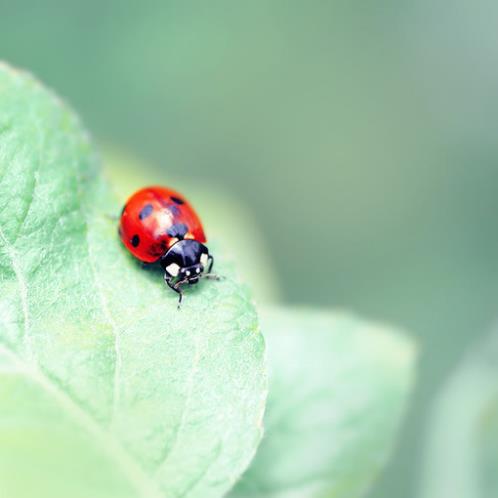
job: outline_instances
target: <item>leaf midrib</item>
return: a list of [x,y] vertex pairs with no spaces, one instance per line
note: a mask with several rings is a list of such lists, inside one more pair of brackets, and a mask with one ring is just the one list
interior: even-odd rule
[[93,278],[97,291],[99,301],[104,315],[113,332],[114,338],[114,352],[115,356],[114,361],[113,388],[113,397],[111,410],[109,427],[112,428],[115,420],[115,415],[118,403],[119,403],[119,387],[122,363],[120,347],[121,341],[121,334],[119,328],[110,311],[107,298],[105,297],[98,274],[95,267],[91,245],[88,235],[88,228],[89,224],[87,219],[85,217],[85,240],[88,253],[88,257]]

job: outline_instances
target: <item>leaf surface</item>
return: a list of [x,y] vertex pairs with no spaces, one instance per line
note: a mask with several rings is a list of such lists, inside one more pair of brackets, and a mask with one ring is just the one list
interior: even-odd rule
[[264,345],[253,306],[247,292],[215,246],[218,272],[228,277],[222,282],[205,282],[187,292],[181,312],[176,309],[177,297],[164,286],[160,270],[142,268],[122,247],[116,233],[116,224],[108,215],[120,212],[100,174],[99,161],[76,117],[59,100],[28,75],[0,65],[0,496],[65,498],[162,497],[210,498],[220,496],[233,484],[252,458],[260,439],[266,392]]
[[456,497],[461,498],[485,498],[498,496],[498,332],[496,329],[490,336],[483,340],[472,350],[468,352],[444,385],[434,404],[426,437],[420,491],[420,498]]
[[270,373],[270,393],[265,421],[265,436],[249,469],[228,497],[233,498],[312,498],[319,497],[352,498],[362,495],[387,460],[413,383],[415,351],[414,345],[408,338],[385,327],[371,324],[349,315],[305,310],[290,311],[276,308],[262,313],[262,325],[267,342]]

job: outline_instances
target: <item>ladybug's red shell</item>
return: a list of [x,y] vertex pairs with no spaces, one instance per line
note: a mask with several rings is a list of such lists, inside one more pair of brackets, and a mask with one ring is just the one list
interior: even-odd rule
[[158,261],[174,243],[181,239],[193,239],[201,243],[205,243],[206,239],[202,225],[198,216],[188,201],[179,193],[171,189],[158,186],[154,186],[141,189],[132,195],[125,204],[121,216],[119,228],[119,234],[123,243],[134,256],[143,262],[152,263]]

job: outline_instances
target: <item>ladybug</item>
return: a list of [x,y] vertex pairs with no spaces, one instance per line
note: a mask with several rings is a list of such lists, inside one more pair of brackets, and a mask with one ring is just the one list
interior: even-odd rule
[[200,219],[189,202],[179,193],[167,187],[152,186],[138,190],[128,199],[121,212],[118,232],[122,242],[133,256],[144,263],[155,263],[159,262],[164,271],[164,282],[179,295],[178,307],[180,307],[183,295],[182,286],[196,284],[203,278],[220,279],[211,272],[214,260],[205,244],[207,240]]

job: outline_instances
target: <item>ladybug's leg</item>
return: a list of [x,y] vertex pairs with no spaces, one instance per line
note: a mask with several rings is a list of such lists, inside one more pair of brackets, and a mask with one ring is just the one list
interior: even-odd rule
[[223,277],[220,276],[211,272],[214,262],[214,257],[211,255],[209,255],[208,260],[208,269],[206,273],[202,274],[201,278],[204,278],[214,280],[222,280]]
[[211,272],[214,262],[214,257],[210,254],[208,257],[208,267],[207,272],[202,274],[201,277],[202,278],[216,280],[220,280],[223,278]]
[[173,283],[173,279],[165,273],[164,276],[164,280],[165,282],[171,289],[177,291],[174,288]]
[[175,283],[173,283],[173,279],[166,274],[164,276],[165,283],[174,291],[179,295],[178,308],[179,309],[180,309],[183,296],[183,292],[180,286],[181,285],[186,282],[185,280],[181,280]]
[[179,294],[179,298],[177,308],[180,309],[181,307],[182,300],[183,296],[183,293],[181,287],[177,286],[172,288]]
[[184,279],[179,281],[173,285],[172,289],[179,294],[179,299],[177,308],[180,309],[181,307],[182,300],[183,296],[183,291],[181,287],[182,284],[188,283],[188,279]]

